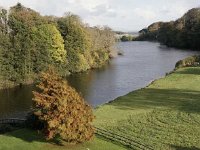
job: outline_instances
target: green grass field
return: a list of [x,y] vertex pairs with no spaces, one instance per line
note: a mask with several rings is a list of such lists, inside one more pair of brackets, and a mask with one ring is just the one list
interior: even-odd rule
[[[96,119],[94,123],[95,126],[105,130],[127,138],[151,148],[155,150],[200,150],[200,68],[194,68],[186,68],[180,69],[176,72],[154,82],[154,83],[143,89],[132,92],[124,96],[118,98],[112,102],[101,106],[95,110]],[[43,138],[35,132],[25,129],[21,129],[4,135],[0,135],[0,150],[14,150],[18,149],[23,150],[87,150],[118,150],[129,149],[112,143],[108,140],[97,137],[92,141],[81,145],[70,145],[60,146],[50,143],[45,142]],[[120,143],[120,139],[116,140],[115,136],[111,138],[108,135],[108,138]],[[126,145],[131,144],[123,140],[122,143]]]
[[82,144],[74,145],[65,144],[61,146],[57,145],[54,143],[46,142],[43,137],[39,134],[37,132],[26,129],[21,129],[4,135],[0,135],[0,150],[124,150],[126,149],[121,146],[117,145],[98,137],[95,137],[93,141]]
[[162,79],[159,79],[149,86],[143,89],[133,92],[121,97],[110,103],[99,107],[95,112],[97,118],[95,122],[96,126],[117,134],[127,137],[148,147],[152,147],[152,149],[165,150],[171,149],[182,150],[196,150],[200,149],[200,68],[183,68],[185,69],[180,69],[174,73]]

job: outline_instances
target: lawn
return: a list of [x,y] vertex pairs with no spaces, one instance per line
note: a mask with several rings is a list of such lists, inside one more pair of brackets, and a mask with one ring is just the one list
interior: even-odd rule
[[82,144],[77,145],[73,145],[65,144],[61,146],[57,145],[54,143],[46,142],[43,137],[39,134],[37,132],[26,129],[21,129],[16,131],[8,133],[4,135],[0,135],[0,150],[124,150],[126,149],[121,146],[117,145],[98,137],[95,137],[93,141]]
[[[113,143],[107,140],[103,139],[98,136],[92,141],[87,143],[74,146],[72,145],[59,146],[52,143],[45,142],[43,138],[35,132],[25,129],[23,129],[8,133],[4,135],[0,135],[0,150],[13,150],[17,149],[24,150],[72,150],[122,150],[128,148],[133,149],[141,149],[139,148],[157,150],[200,150],[200,68],[191,68],[182,68],[164,78],[157,80],[147,87],[130,93],[115,100],[107,104],[98,107],[95,111],[96,119],[94,123],[99,130],[98,133],[113,141]],[[127,148],[120,146],[119,143],[120,143],[127,146]],[[118,142],[118,145],[114,144]]]
[[[183,68],[164,78],[156,81],[154,83],[143,89],[135,91],[123,96],[108,104],[99,107],[95,112],[96,117],[95,126],[96,126],[109,132],[131,139],[137,143],[141,143],[145,148],[168,150],[166,149],[187,150],[196,150],[200,149],[200,68]],[[115,136],[110,137],[106,134],[104,135],[111,139],[115,140]],[[122,141],[123,144],[131,145],[131,143]],[[120,142],[120,138],[116,140]]]

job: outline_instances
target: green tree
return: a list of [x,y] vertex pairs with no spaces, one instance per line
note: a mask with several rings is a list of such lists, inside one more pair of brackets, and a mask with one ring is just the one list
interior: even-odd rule
[[194,8],[190,10],[183,16],[175,21],[173,21],[164,23],[160,22],[161,23],[155,23],[149,26],[148,29],[144,29],[140,31],[140,36],[136,39],[141,40],[150,40],[155,39],[164,44],[168,46],[174,47],[185,48],[190,48],[200,50],[200,44],[199,46],[200,40],[200,8]]
[[7,19],[8,11],[6,9],[0,8],[0,32],[4,34],[7,34],[8,32],[8,17]]
[[91,46],[89,53],[88,53],[87,57],[89,61],[91,68],[96,68],[100,67],[106,63],[109,59],[109,55],[114,51],[113,46],[115,42],[115,38],[114,33],[110,28],[106,27],[92,27],[94,28],[88,27],[87,30],[90,36]]
[[61,18],[50,16],[42,16],[37,12],[18,3],[18,4],[10,8],[9,12],[4,9],[0,9],[0,72],[1,81],[9,81],[15,84],[28,83],[32,83],[39,72],[47,69],[48,65],[52,65],[58,70],[61,75],[65,75],[69,72],[79,72],[87,70],[87,69],[100,67],[109,60],[109,56],[113,49],[112,47],[115,41],[114,34],[110,28],[106,27],[96,28],[87,27],[78,16],[69,13]]
[[59,19],[58,21],[58,25],[63,36],[65,41],[65,48],[67,51],[68,66],[69,71],[74,72],[79,72],[84,71],[90,68],[90,67],[86,58],[85,59],[85,55],[90,48],[90,43],[87,32],[86,31],[79,17],[70,13],[67,13],[65,17]]
[[10,36],[12,45],[12,49],[14,54],[14,59],[13,57],[14,64],[13,69],[14,67],[14,78],[15,82],[20,83],[26,82],[30,80],[32,80],[34,73],[34,67],[33,69],[34,63],[34,59],[35,48],[34,50],[35,44],[33,40],[32,41],[31,31],[32,33],[32,28],[36,26],[44,23],[44,21],[42,17],[36,12],[28,8],[26,8],[19,3],[15,6],[11,8],[9,12],[9,18],[8,23],[10,30]]
[[58,69],[60,73],[66,74],[67,70],[66,68],[67,62],[67,54],[65,49],[64,48],[64,41],[60,33],[54,25],[50,24],[45,24],[33,28],[32,36],[35,43],[35,47],[36,51],[35,56],[36,60],[35,61],[35,71],[38,72],[46,69],[49,65],[53,65],[54,66]]
[[41,74],[40,82],[38,86],[38,91],[33,91],[34,99],[33,97],[35,111],[34,113],[44,124],[43,132],[46,134],[46,139],[51,139],[57,136],[61,137],[65,141],[73,143],[78,143],[83,142],[89,140],[93,137],[94,131],[93,127],[91,124],[94,118],[91,107],[87,105],[83,98],[71,87],[68,84],[65,80],[61,79],[57,73],[55,73],[54,69],[50,68],[46,73]]
[[8,81],[12,81],[13,79],[13,75],[14,71],[13,64],[14,63],[13,60],[13,53],[10,42],[8,34],[4,34],[0,32],[0,82],[2,87],[9,87],[9,85]]
[[10,10],[8,23],[11,31],[10,34],[14,59],[13,57],[14,64],[13,69],[14,67],[14,74],[13,72],[14,79],[16,83],[25,83],[30,80],[32,81],[38,72],[47,69],[47,65],[53,65],[64,75],[66,75],[66,64],[67,60],[66,55],[66,51],[64,48],[64,42],[60,33],[57,29],[55,25],[49,24],[49,20],[45,17],[43,17],[38,13],[30,9],[25,7],[20,4],[18,4],[10,9]]
[[167,23],[163,24],[159,30],[158,39],[160,43],[161,41],[161,43],[166,45],[168,46],[172,46],[173,44],[172,35],[173,37],[173,22],[169,23]]
[[14,73],[13,68],[13,53],[10,41],[8,30],[8,21],[7,14],[8,16],[8,11],[2,8],[0,8],[0,78],[1,86],[6,87],[10,86],[9,85],[8,81],[13,79],[12,78]]
[[125,42],[126,41],[132,41],[133,39],[133,37],[131,36],[127,36],[125,35],[121,37],[121,41]]
[[200,44],[199,46],[200,40],[200,8],[194,8],[190,10],[183,16],[184,22],[184,29],[186,36],[187,34],[187,39],[189,47],[195,49],[200,49]]

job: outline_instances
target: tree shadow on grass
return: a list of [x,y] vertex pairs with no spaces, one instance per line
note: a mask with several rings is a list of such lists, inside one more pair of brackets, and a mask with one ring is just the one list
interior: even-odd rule
[[120,97],[116,100],[108,104],[116,107],[119,109],[132,109],[130,110],[139,109],[153,109],[163,107],[182,111],[196,113],[200,113],[200,92],[198,91],[181,90],[175,89],[160,89],[146,88],[136,91],[132,92],[124,96]]
[[[19,130],[18,130],[4,134],[5,136],[9,137],[13,137],[28,143],[30,144],[34,142],[38,142],[38,144],[35,144],[31,146],[37,145],[36,146],[35,150],[36,148],[37,150],[39,146],[40,149],[44,149],[43,148],[46,150],[48,146],[50,150],[51,149],[65,149],[70,150],[77,149],[75,150],[83,149],[87,149],[88,145],[89,147],[92,141],[91,141],[83,143],[76,144],[70,143],[72,144],[63,141],[59,141],[62,143],[57,143],[57,141],[55,140],[47,141],[41,133],[37,133],[37,131],[35,131],[27,129],[21,129]],[[11,139],[10,138],[11,142],[17,142],[19,146],[23,146],[24,143],[19,141],[12,141],[16,139]],[[103,138],[100,139],[104,140],[108,142],[108,140]],[[114,144],[121,146],[123,146],[122,145],[115,143]],[[52,144],[50,145],[44,145],[46,144]],[[0,144],[0,148],[1,150],[1,146]],[[99,136],[96,137],[100,138]]]
[[187,74],[200,75],[200,67],[196,67],[195,69],[193,68],[186,68],[183,70],[181,70],[174,73],[178,74]]
[[4,134],[6,136],[15,137],[23,140],[27,142],[32,142],[36,141],[41,142],[46,142],[45,138],[44,137],[41,133],[37,133],[37,131],[27,129],[23,128],[25,129],[21,129],[17,130]]
[[59,139],[49,140],[47,141],[42,133],[37,131],[25,128],[21,129],[20,129],[10,132],[9,132],[3,135],[5,136],[12,137],[16,137],[14,138],[20,139],[26,142],[30,143],[34,142],[38,142],[42,144],[42,143],[45,144],[51,144],[57,146],[63,146],[61,140]]
[[[125,110],[120,112],[124,113],[125,117],[122,119],[117,120],[115,124],[109,124],[109,122],[105,124],[105,128],[112,131],[129,137],[137,140],[146,145],[162,147],[162,145],[167,146],[174,143],[178,145],[180,141],[188,142],[184,138],[186,137],[187,140],[195,146],[197,146],[195,142],[192,142],[200,139],[198,138],[200,119],[200,92],[198,91],[185,90],[171,89],[161,89],[145,88],[128,94],[117,99],[117,100],[110,103],[107,105],[114,106],[116,109]],[[200,150],[200,149],[193,147],[179,147],[173,144],[172,149],[181,150]],[[139,114],[135,113],[140,109],[144,110],[148,113],[142,114],[144,113]],[[154,111],[148,112],[151,108]],[[156,109],[158,108],[165,108],[163,109]],[[189,130],[192,128],[194,130]],[[190,134],[194,136],[190,136]],[[174,142],[177,140],[178,142]],[[138,115],[131,115],[136,114]]]

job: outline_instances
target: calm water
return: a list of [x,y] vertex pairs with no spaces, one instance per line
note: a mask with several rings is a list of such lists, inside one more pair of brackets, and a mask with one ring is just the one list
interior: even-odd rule
[[[117,46],[119,48],[124,52],[124,56],[120,56],[114,59],[106,66],[100,69],[96,70],[88,71],[89,72],[73,75],[72,75],[67,79],[71,85],[77,89],[92,106],[96,106],[105,103],[129,92],[143,87],[147,85],[151,81],[164,75],[173,69],[177,61],[191,55],[198,54],[198,52],[192,51],[187,51],[171,48],[161,47],[158,43],[146,42],[125,42],[123,43],[118,43]],[[8,90],[4,90],[0,91],[0,117],[23,117],[26,112],[30,110],[33,85],[29,85],[22,88],[16,88]]]

